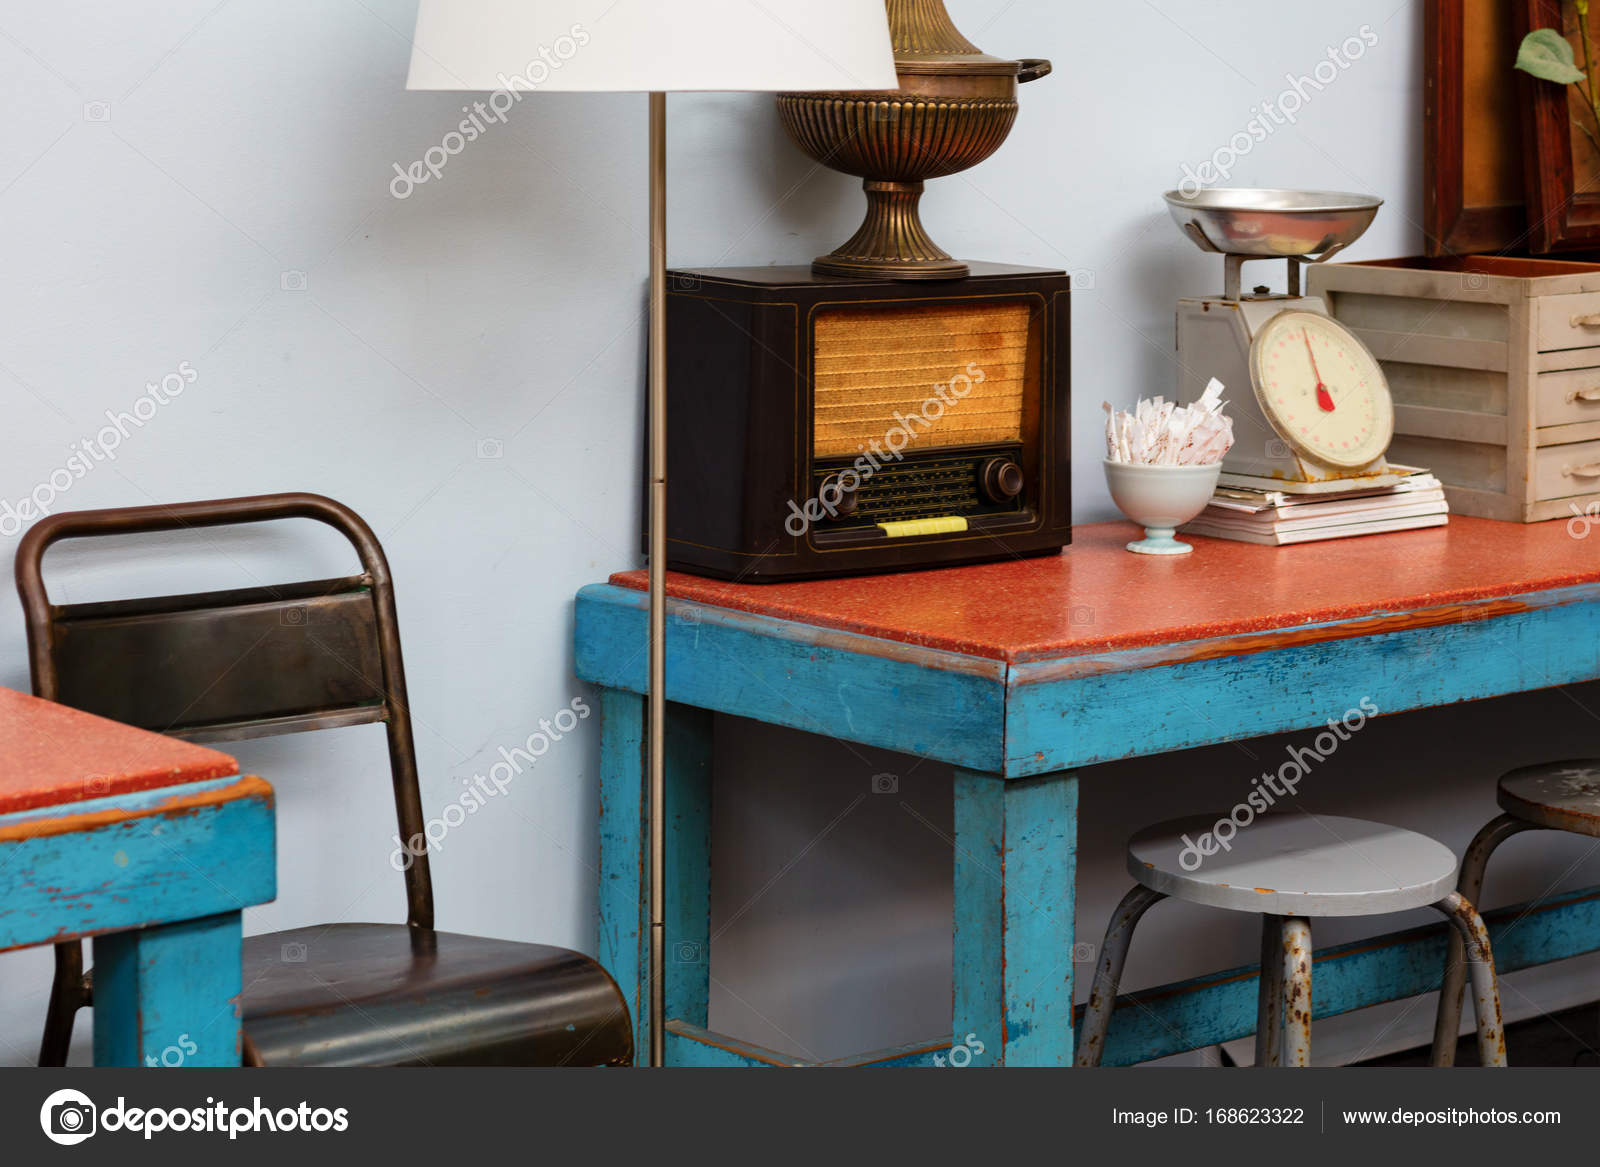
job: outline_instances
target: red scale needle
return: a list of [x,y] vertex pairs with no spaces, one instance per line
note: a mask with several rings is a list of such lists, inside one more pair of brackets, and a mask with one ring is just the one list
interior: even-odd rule
[[1317,403],[1324,412],[1335,412],[1335,403],[1328,389],[1321,378],[1314,353],[1312,349],[1308,333],[1304,329],[1302,333],[1314,374],[1317,378],[1316,391]]

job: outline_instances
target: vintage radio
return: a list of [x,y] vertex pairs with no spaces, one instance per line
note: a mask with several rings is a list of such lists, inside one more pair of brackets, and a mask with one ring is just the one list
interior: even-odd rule
[[968,278],[931,284],[818,276],[802,267],[674,271],[668,281],[669,566],[673,569],[750,582],[887,571],[1052,553],[1070,542],[1069,277],[1058,271],[976,264]]

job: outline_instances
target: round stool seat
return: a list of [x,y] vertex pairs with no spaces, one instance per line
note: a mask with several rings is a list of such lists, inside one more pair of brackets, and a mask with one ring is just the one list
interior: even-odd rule
[[1127,867],[1131,876],[1144,886],[1181,900],[1237,911],[1300,917],[1366,916],[1402,911],[1437,903],[1455,890],[1457,863],[1455,855],[1440,842],[1408,830],[1352,818],[1277,813],[1258,816],[1247,826],[1236,828],[1225,816],[1193,816],[1161,823],[1141,831],[1129,842]]
[[1537,826],[1600,838],[1600,759],[1582,759],[1527,766],[1507,773],[1499,781],[1497,799],[1503,810]]

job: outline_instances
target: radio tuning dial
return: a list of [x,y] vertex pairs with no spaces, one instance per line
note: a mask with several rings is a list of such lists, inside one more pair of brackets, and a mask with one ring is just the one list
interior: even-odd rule
[[984,464],[981,473],[981,486],[983,494],[992,503],[1001,504],[1013,500],[1022,493],[1025,483],[1024,475],[1020,466],[1010,458],[996,457]]
[[859,505],[859,496],[857,490],[844,488],[842,478],[838,473],[828,476],[823,482],[818,495],[825,503],[830,504],[834,515],[840,518],[846,518],[854,514]]

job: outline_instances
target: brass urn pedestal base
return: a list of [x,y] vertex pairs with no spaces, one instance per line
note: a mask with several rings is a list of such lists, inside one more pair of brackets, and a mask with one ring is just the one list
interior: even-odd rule
[[869,208],[863,225],[852,238],[835,251],[816,260],[812,266],[815,274],[859,278],[876,278],[944,280],[966,278],[970,273],[969,265],[955,259],[933,242],[920,221],[919,208],[925,185],[923,181],[898,182],[867,179],[864,183]]

